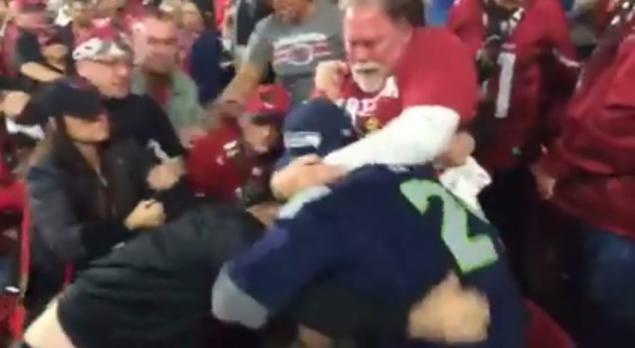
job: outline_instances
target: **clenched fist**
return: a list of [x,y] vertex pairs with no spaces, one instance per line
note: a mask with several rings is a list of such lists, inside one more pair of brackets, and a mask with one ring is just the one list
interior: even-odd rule
[[155,228],[161,226],[165,221],[166,217],[162,203],[154,200],[146,200],[138,203],[134,210],[128,216],[125,221],[125,226],[130,230]]
[[346,63],[342,61],[334,61],[327,61],[319,63],[316,69],[314,84],[316,89],[324,93],[333,102],[341,98],[341,90],[345,75],[348,73],[348,67]]
[[324,164],[318,156],[314,155],[308,155],[297,158],[287,166],[274,174],[271,183],[272,190],[277,198],[282,199],[287,199],[291,197],[295,194],[308,188],[332,183],[344,176],[347,172],[343,168],[336,166]]
[[163,191],[168,190],[173,187],[179,181],[181,177],[184,173],[178,162],[171,162],[169,161],[164,163],[157,165],[151,169],[148,175],[147,180],[148,186],[152,189],[156,191]]

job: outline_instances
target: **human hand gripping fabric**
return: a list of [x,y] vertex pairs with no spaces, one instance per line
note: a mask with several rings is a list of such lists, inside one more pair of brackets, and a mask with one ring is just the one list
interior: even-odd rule
[[319,63],[316,69],[314,81],[315,89],[326,95],[330,100],[334,102],[340,99],[342,86],[344,80],[344,76],[348,73],[348,66],[345,62],[337,60],[332,60]]
[[156,191],[164,191],[169,189],[173,187],[180,179],[183,174],[184,174],[182,169],[178,163],[172,163],[168,161],[158,165],[152,168],[148,174],[147,181],[150,188]]
[[347,170],[338,166],[330,165],[323,163],[321,157],[314,155],[306,155],[293,160],[289,165],[274,174],[271,182],[272,190],[277,198],[285,200],[302,191],[308,188],[332,183],[344,176]]
[[133,211],[129,214],[124,223],[129,230],[146,229],[156,228],[164,224],[166,217],[162,203],[155,200],[144,200],[139,202]]
[[543,199],[548,200],[552,198],[554,194],[555,187],[557,182],[556,178],[548,174],[546,170],[539,163],[531,167],[534,176],[538,192]]

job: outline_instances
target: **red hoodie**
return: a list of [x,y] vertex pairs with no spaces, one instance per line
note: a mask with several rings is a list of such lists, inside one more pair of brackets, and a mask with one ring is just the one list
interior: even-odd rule
[[635,153],[635,47],[635,22],[631,21],[614,39],[602,39],[600,47],[589,60],[583,73],[576,92],[568,108],[561,135],[540,162],[544,170],[557,179],[554,198],[557,205],[574,216],[598,227],[635,239]]

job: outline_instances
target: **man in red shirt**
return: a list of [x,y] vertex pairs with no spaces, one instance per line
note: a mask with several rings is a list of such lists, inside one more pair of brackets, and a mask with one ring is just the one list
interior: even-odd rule
[[561,136],[556,140],[534,169],[539,190],[543,197],[551,200],[560,208],[579,221],[581,229],[583,263],[576,265],[584,297],[601,311],[585,317],[595,321],[594,325],[588,325],[583,329],[585,336],[591,336],[589,347],[615,347],[630,346],[635,340],[635,243],[635,215],[632,210],[635,205],[635,97],[633,90],[635,83],[635,26],[633,2],[625,1],[617,7],[617,11],[603,35],[596,50],[585,67],[564,119]]
[[269,196],[269,179],[276,157],[280,141],[279,129],[283,118],[290,106],[290,96],[281,85],[264,85],[259,87],[256,94],[248,102],[244,113],[236,120],[227,120],[220,126],[195,144],[189,155],[188,164],[189,175],[196,192],[223,201],[241,201],[248,205],[253,201]]
[[477,64],[482,94],[479,106],[479,111],[472,130],[477,142],[475,157],[493,176],[493,183],[482,192],[480,199],[487,217],[501,230],[516,273],[524,281],[527,273],[537,262],[524,260],[528,256],[536,256],[545,251],[541,249],[536,253],[528,253],[535,245],[527,242],[528,235],[536,233],[528,229],[536,218],[538,198],[529,168],[537,159],[541,152],[541,146],[546,145],[555,132],[558,117],[550,118],[546,115],[560,115],[558,107],[565,104],[574,86],[579,64],[575,60],[575,49],[571,41],[568,22],[560,1],[556,0],[460,0],[455,3],[450,12],[448,28],[458,35],[470,48]]
[[473,118],[477,100],[477,83],[473,60],[467,47],[454,35],[445,29],[435,28],[415,28],[409,22],[410,0],[351,0],[343,2],[344,18],[344,36],[348,62],[330,62],[337,71],[324,79],[327,86],[321,85],[319,77],[317,87],[324,90],[324,94],[346,107],[364,138],[325,157],[324,163],[314,161],[292,166],[294,174],[274,177],[273,187],[277,195],[284,197],[305,187],[330,181],[349,171],[370,163],[403,164],[425,163],[435,159],[444,152],[459,128]]
[[492,172],[500,172],[526,165],[539,155],[542,138],[541,131],[548,125],[541,117],[550,98],[560,97],[565,100],[568,95],[553,95],[561,90],[572,90],[579,65],[575,60],[575,49],[570,39],[569,26],[561,3],[556,0],[462,0],[456,2],[450,13],[448,27],[462,39],[470,48],[479,65],[479,79],[483,91],[481,112],[479,116],[487,126],[486,133],[477,139],[479,146],[476,157],[483,166]]

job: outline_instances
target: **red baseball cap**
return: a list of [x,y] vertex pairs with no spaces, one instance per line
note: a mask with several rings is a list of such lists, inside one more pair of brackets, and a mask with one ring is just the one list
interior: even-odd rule
[[256,121],[265,120],[282,120],[291,107],[291,99],[290,95],[284,87],[278,84],[269,84],[265,85],[261,85],[257,88],[256,92],[248,101],[245,106],[245,113],[250,116]]

